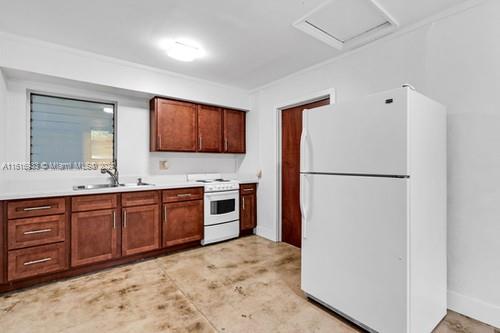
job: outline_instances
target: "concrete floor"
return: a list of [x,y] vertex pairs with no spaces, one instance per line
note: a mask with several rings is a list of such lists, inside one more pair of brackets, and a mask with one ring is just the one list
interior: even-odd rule
[[[5,333],[79,332],[83,333],[98,332],[142,332],[265,332],[361,332],[360,330],[304,298],[300,288],[300,250],[284,243],[274,243],[255,236],[211,246],[182,252],[148,261],[128,265],[89,275],[0,296],[0,332]],[[434,332],[438,333],[500,333],[500,331],[452,312],[446,318]]]

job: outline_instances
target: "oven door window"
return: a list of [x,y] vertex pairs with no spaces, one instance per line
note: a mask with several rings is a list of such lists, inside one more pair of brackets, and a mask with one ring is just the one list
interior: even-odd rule
[[210,212],[211,215],[220,215],[230,213],[235,211],[235,207],[236,201],[235,199],[227,199],[225,200],[221,200],[211,201],[210,203],[211,207]]

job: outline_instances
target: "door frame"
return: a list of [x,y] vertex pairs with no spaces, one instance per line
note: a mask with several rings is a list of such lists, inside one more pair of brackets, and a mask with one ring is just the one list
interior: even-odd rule
[[282,134],[282,111],[293,107],[316,102],[328,98],[330,99],[330,105],[336,103],[336,90],[333,88],[328,89],[313,93],[308,94],[301,97],[279,103],[275,106],[277,120],[276,143],[277,147],[276,156],[277,161],[276,166],[276,170],[277,178],[276,182],[277,194],[277,209],[276,240],[280,242],[282,241],[282,167],[282,142],[281,138]]

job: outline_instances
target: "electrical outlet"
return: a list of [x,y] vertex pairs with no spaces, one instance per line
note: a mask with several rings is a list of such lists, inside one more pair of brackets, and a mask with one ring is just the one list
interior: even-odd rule
[[168,170],[169,168],[169,164],[167,160],[160,160],[159,163],[159,169],[162,170]]

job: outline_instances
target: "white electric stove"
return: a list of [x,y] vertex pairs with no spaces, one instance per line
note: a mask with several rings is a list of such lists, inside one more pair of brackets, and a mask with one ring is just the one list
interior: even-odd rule
[[188,175],[188,181],[195,181],[204,184],[204,238],[200,244],[205,245],[238,237],[240,228],[239,223],[239,183],[235,180],[223,179],[220,174],[197,174],[193,175]]

